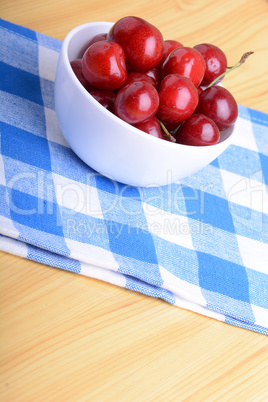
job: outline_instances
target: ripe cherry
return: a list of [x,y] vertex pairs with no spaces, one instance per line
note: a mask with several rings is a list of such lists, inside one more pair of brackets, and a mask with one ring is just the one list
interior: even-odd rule
[[112,112],[113,112],[113,107],[115,98],[115,94],[111,91],[99,90],[94,90],[96,91],[91,91],[90,94],[104,107],[108,110]]
[[164,136],[157,118],[154,116],[149,119],[145,120],[145,121],[134,125],[134,127],[135,127],[147,133],[152,136],[156,137],[157,138],[164,139],[168,140]]
[[[204,77],[201,83],[201,86],[207,86],[218,77],[226,71],[227,67],[227,59],[225,54],[220,48],[216,46],[211,44],[204,43],[197,45],[193,47],[200,52],[204,59],[206,65]],[[223,75],[216,83],[219,83],[224,77]]]
[[158,68],[154,68],[152,69],[147,71],[144,73],[150,77],[152,77],[155,81],[156,88],[159,88],[160,83],[162,79],[161,73],[159,69]]
[[76,59],[72,61],[70,63],[74,73],[80,82],[88,92],[89,92],[95,89],[94,88],[85,78],[82,72],[82,63],[81,59]]
[[159,108],[157,114],[157,116],[161,121],[171,123],[179,123],[185,120],[191,116],[195,110],[198,103],[198,92],[196,88],[192,82],[187,78],[180,75],[174,74],[170,74],[163,79],[160,85],[159,98]]
[[122,47],[126,47],[128,42],[130,38],[138,29],[143,23],[144,20],[138,17],[131,16],[127,16],[120,19],[112,26],[108,34],[108,35],[107,39],[116,41],[116,42],[121,44]]
[[224,130],[234,124],[238,116],[238,107],[236,102],[234,98],[230,92],[226,89],[220,86],[212,86],[204,90],[199,96],[199,100],[198,105],[196,109],[196,113],[201,113],[208,117],[214,121],[218,127],[220,131]]
[[159,69],[161,69],[164,62],[169,54],[174,50],[178,48],[183,46],[181,43],[175,40],[164,40],[164,46],[163,55],[160,62],[158,66]]
[[181,47],[172,51],[166,59],[163,64],[162,69],[162,75],[165,76],[171,74],[177,74],[182,75],[187,78],[191,80],[196,87],[200,84],[204,76],[205,70],[205,62],[201,54],[195,49],[188,47]]
[[183,122],[179,128],[175,135],[177,143],[188,145],[197,146],[205,146],[217,144],[220,140],[220,133],[218,128],[216,124],[209,118],[201,114],[194,114]]
[[115,99],[114,106],[114,113],[123,120],[131,124],[135,124],[140,123],[146,120],[155,115],[159,105],[159,98],[158,93],[154,86],[146,82],[140,82],[134,82],[124,86],[117,94]]
[[147,82],[157,88],[156,82],[155,79],[154,79],[147,74],[146,73],[134,72],[129,72],[127,78],[125,85],[129,84],[129,83],[141,81],[144,82],[144,81]]
[[107,38],[107,33],[101,33],[94,36],[94,37],[89,40],[83,48],[81,52],[81,58],[82,58],[85,52],[88,48],[88,47],[97,42],[102,40],[106,40]]
[[144,72],[156,67],[162,58],[163,50],[163,38],[161,32],[154,26],[141,18],[129,16],[131,17],[125,17],[116,22],[111,29],[108,35],[108,39],[113,40],[120,44],[123,48],[125,52],[127,64],[135,71],[140,72]]
[[85,78],[90,84],[99,89],[110,90],[114,90],[120,88],[126,81],[127,77],[127,73],[123,48],[117,43],[106,40],[96,42],[89,47],[84,54],[82,60],[82,71]]

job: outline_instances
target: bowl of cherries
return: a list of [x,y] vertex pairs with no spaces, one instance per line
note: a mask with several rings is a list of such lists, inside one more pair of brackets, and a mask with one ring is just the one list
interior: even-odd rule
[[[219,83],[227,72],[231,70],[227,65],[226,57],[222,50],[211,44],[200,44],[194,47],[188,47],[175,40],[164,40],[160,31],[150,23],[138,17],[129,16],[121,19],[114,23],[104,22],[94,22],[81,25],[73,29],[64,39],[58,62],[55,83],[55,108],[60,128],[67,142],[80,159],[100,174],[127,185],[140,186],[159,186],[178,181],[200,170],[220,155],[231,143],[238,129],[238,109],[237,104],[231,93]],[[238,64],[243,64],[246,55]]]

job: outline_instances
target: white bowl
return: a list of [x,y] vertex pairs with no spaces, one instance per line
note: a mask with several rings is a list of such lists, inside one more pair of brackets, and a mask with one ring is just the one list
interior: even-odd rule
[[133,127],[108,111],[94,99],[78,81],[69,63],[78,57],[82,48],[88,41],[92,37],[99,33],[108,32],[113,23],[103,22],[94,22],[81,25],[69,32],[64,40],[58,62],[55,83],[55,107],[60,128],[66,140],[74,152],[88,165],[101,174],[124,184],[138,186],[159,186],[176,182],[198,171],[216,158],[230,145],[238,128],[238,123],[233,127],[217,145],[199,147],[176,144],[153,137]]

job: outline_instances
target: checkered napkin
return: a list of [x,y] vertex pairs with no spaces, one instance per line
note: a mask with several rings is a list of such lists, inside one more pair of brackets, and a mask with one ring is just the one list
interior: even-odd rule
[[1,25],[1,105],[0,192],[0,249],[39,262],[99,279],[164,300],[174,305],[223,321],[258,332],[268,334],[268,200],[267,196],[268,146],[268,115],[240,106],[240,131],[233,144],[215,161],[197,173],[177,183],[157,188],[144,188],[130,187],[103,177],[82,162],[67,145],[58,127],[54,106],[54,82],[56,65],[61,45],[60,41],[2,20]]

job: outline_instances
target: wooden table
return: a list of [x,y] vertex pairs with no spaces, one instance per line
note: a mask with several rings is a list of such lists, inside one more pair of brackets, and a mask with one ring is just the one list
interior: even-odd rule
[[[268,340],[266,336],[235,327],[170,305],[162,301],[105,283],[29,261],[4,253],[0,253],[1,279],[1,355],[2,359],[1,396],[2,401],[48,402],[91,401],[268,401]],[[134,1],[118,0],[71,0],[67,1],[1,0],[0,9],[2,18],[62,40],[73,27],[89,21],[114,21],[126,15],[137,15],[148,20],[159,28],[166,39],[176,39],[189,46],[204,42],[213,42],[225,50],[230,65],[234,65],[244,51],[255,50],[254,54],[243,67],[229,74],[225,80],[225,86],[231,90],[239,103],[268,113],[268,2],[264,0],[215,0],[211,1],[199,0]]]

